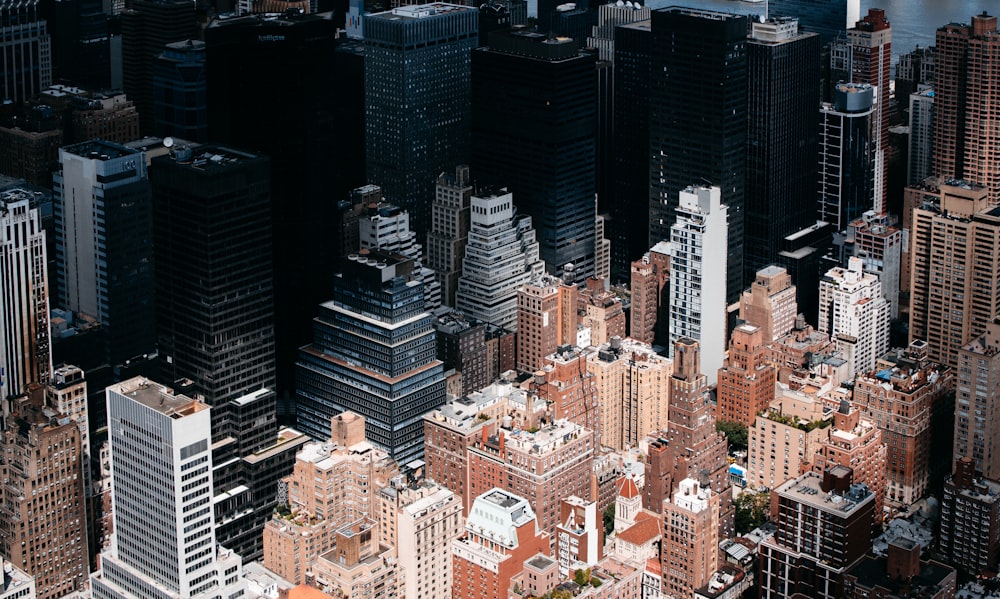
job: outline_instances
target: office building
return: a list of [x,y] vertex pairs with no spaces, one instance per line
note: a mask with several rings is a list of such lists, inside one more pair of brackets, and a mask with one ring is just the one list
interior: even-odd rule
[[6,480],[0,495],[0,552],[19,569],[33,573],[38,599],[56,599],[84,587],[89,572],[86,506],[83,470],[86,466],[81,445],[80,429],[75,421],[44,403],[44,388],[34,384],[26,395],[12,402],[11,413],[6,419],[2,440]]
[[857,257],[850,257],[848,269],[836,267],[827,272],[820,285],[820,314],[818,330],[829,335],[842,349],[849,363],[851,373],[862,374],[874,368],[876,360],[889,349],[889,331],[890,307],[885,297],[879,277],[863,270],[863,261]]
[[974,470],[991,480],[1000,480],[1000,443],[997,438],[998,430],[990,424],[1000,417],[1000,379],[1000,320],[994,319],[987,326],[983,333],[970,341],[958,351],[956,375],[957,379],[953,454],[954,458],[968,457],[974,461]]
[[870,8],[865,16],[857,21],[854,27],[848,30],[847,34],[851,49],[850,82],[872,85],[874,91],[875,151],[875,166],[874,211],[880,214],[886,211],[886,205],[889,157],[891,153],[889,143],[891,46],[891,27],[883,9]]
[[610,167],[611,190],[609,238],[612,246],[611,268],[614,281],[626,280],[631,263],[642,258],[652,245],[648,237],[641,234],[641,230],[648,230],[650,219],[649,201],[650,169],[650,122],[652,39],[650,18],[614,27],[614,76],[612,98],[613,107],[611,144],[613,155]]
[[676,209],[676,221],[670,228],[672,248],[670,271],[670,310],[669,323],[671,356],[676,343],[680,339],[689,338],[698,341],[703,353],[704,371],[708,377],[709,384],[714,384],[723,361],[726,345],[727,280],[724,276],[728,257],[724,250],[732,214],[728,205],[722,204],[719,187],[689,187],[680,192],[680,202]]
[[774,262],[784,247],[784,238],[813,224],[816,220],[815,197],[817,164],[813,156],[817,150],[818,128],[815,110],[820,99],[817,85],[820,75],[820,35],[803,31],[794,17],[752,23],[752,32],[746,43],[748,77],[748,113],[746,163],[746,231],[743,269],[745,281],[753,281],[756,272]]
[[275,512],[268,514],[268,520],[263,529],[263,565],[296,585],[306,583],[310,564],[318,557],[334,548],[336,530],[365,517],[376,518],[379,511],[379,489],[400,473],[397,466],[384,451],[374,448],[365,439],[365,419],[346,411],[333,418],[331,434],[326,441],[308,443],[296,454],[293,472],[281,480],[285,489],[284,500]]
[[1000,254],[1000,212],[990,198],[990,189],[954,180],[934,190],[922,190],[913,209],[909,235],[910,293],[910,340],[926,340],[931,359],[954,367],[961,347],[983,332],[996,313],[1000,300],[1000,292],[991,282],[998,279],[1000,263],[990,257]]
[[883,440],[888,450],[886,478],[886,501],[893,506],[909,506],[927,493],[934,481],[934,468],[941,455],[947,455],[945,446],[940,448],[935,430],[950,424],[951,406],[947,395],[954,384],[954,373],[952,369],[932,361],[928,351],[928,344],[917,340],[904,350],[895,350],[881,357],[873,370],[859,374],[855,381],[853,403],[882,430]]
[[541,369],[545,357],[556,352],[559,347],[566,345],[574,346],[577,342],[577,302],[579,290],[572,284],[568,284],[557,278],[547,274],[532,280],[517,290],[517,369],[531,373]]
[[0,399],[4,400],[26,392],[30,384],[44,384],[48,381],[52,368],[49,319],[49,290],[47,272],[46,233],[43,229],[39,209],[32,206],[24,190],[14,189],[0,192],[0,316]]
[[52,83],[52,43],[47,22],[42,14],[45,8],[39,0],[29,0],[24,2],[4,2],[0,7],[0,31],[3,37],[0,43],[0,102],[20,104],[35,96]]
[[446,399],[442,364],[436,357],[436,344],[431,315],[424,310],[423,284],[413,279],[413,261],[402,256],[376,251],[362,250],[342,263],[342,273],[336,277],[334,299],[319,306],[320,313],[314,321],[314,342],[300,350],[297,392],[298,426],[315,440],[327,439],[330,417],[345,411],[355,412],[366,419],[366,438],[403,466],[423,456],[423,415],[441,406]]
[[105,362],[114,365],[133,357],[153,352],[156,342],[153,254],[153,210],[144,152],[112,143],[96,140],[61,148],[59,152],[60,169],[54,174],[54,204],[58,290],[58,305],[71,312],[89,315],[101,323],[107,336]]
[[718,373],[717,402],[717,416],[719,420],[738,422],[746,426],[751,426],[757,414],[766,410],[774,398],[777,379],[777,369],[767,361],[767,353],[762,329],[748,324],[742,324],[734,329],[731,336],[728,355]]
[[739,318],[746,323],[761,329],[764,343],[769,344],[788,334],[794,327],[797,318],[796,289],[786,269],[772,265],[759,270],[753,283],[741,295],[739,311]]
[[875,497],[864,484],[853,484],[851,468],[837,467],[820,474],[810,472],[789,480],[775,489],[778,529],[774,535],[763,540],[760,545],[760,597],[767,598],[791,597],[797,593],[810,597],[832,599],[842,596],[844,571],[870,550]]
[[939,547],[942,555],[952,564],[970,574],[976,575],[994,567],[1000,554],[1000,483],[994,479],[984,478],[975,468],[975,461],[967,456],[956,460],[953,473],[945,479],[941,507],[941,522]]
[[452,597],[480,597],[484,599],[502,599],[508,596],[512,578],[520,573],[526,562],[538,553],[547,555],[549,551],[549,539],[547,534],[541,531],[536,521],[535,512],[527,499],[495,487],[476,497],[466,521],[464,538],[452,542],[454,577]]
[[874,273],[881,283],[883,296],[889,304],[890,318],[895,319],[899,316],[899,293],[901,270],[903,237],[900,229],[892,225],[890,218],[886,213],[878,214],[873,211],[866,211],[859,220],[852,221],[848,226],[847,237],[848,246],[852,247],[853,255],[861,259],[864,272]]
[[[364,27],[365,133],[366,170],[368,180],[381,186],[387,199],[408,211],[418,238],[423,239],[431,225],[431,209],[438,175],[468,161],[470,121],[470,53],[478,42],[478,13],[474,8],[438,2],[394,8],[390,11],[366,15]],[[415,64],[423,65],[419,70],[408,67]],[[478,177],[482,172],[473,164]]]
[[934,98],[936,94],[933,88],[912,93],[909,97],[909,123],[910,133],[908,150],[907,185],[918,185],[933,174],[934,138]]
[[514,206],[513,195],[505,190],[481,192],[471,198],[471,227],[456,294],[455,307],[469,317],[508,330],[517,331],[517,290],[530,281],[542,275],[544,271],[544,262],[540,260],[539,249],[531,217],[518,214]]
[[460,538],[465,530],[461,499],[453,492],[434,482],[424,481],[418,484],[399,487],[389,486],[381,490],[380,498],[383,508],[380,524],[381,533],[395,548],[402,574],[400,597],[416,599],[431,599],[450,596],[454,580],[452,552],[452,542]]
[[[115,2],[114,8],[110,5],[106,8],[101,0],[73,0],[58,3],[47,11],[52,33],[52,80],[71,81],[78,85],[95,89],[120,89],[122,85],[121,78],[121,31],[113,31],[115,21],[111,15],[120,15],[123,2]],[[112,46],[117,50],[116,63],[117,81],[112,82]]]
[[802,28],[807,31],[818,33],[824,46],[828,44],[843,33],[847,29],[853,26],[860,17],[860,0],[770,0],[767,14],[779,17],[793,17],[799,20]]
[[170,155],[154,158],[150,170],[154,201],[157,322],[161,374],[169,380],[190,379],[193,383],[192,391],[213,407],[216,439],[231,433],[219,427],[227,418],[228,403],[250,392],[275,386],[273,279],[270,219],[270,179],[267,159],[222,146],[200,146],[196,148],[176,147]]
[[[66,141],[70,143],[96,139],[117,143],[124,145],[139,138],[139,115],[133,102],[124,93],[79,90],[82,94],[75,94],[63,88],[69,101],[66,111],[72,117],[71,125],[65,132]],[[56,95],[61,92],[54,90],[58,85],[43,92],[43,96]],[[87,99],[81,102],[82,97]]]
[[[212,507],[211,408],[149,380],[137,377],[107,388],[114,525],[112,545],[101,554],[101,569],[91,575],[91,588],[94,599],[121,599],[157,596],[227,596],[245,592],[245,582],[240,574],[242,560],[240,556],[217,545],[215,538],[215,518]],[[145,449],[151,446],[168,448],[154,456]],[[176,492],[184,485],[184,494]]]
[[367,204],[359,220],[359,240],[361,249],[380,250],[390,253],[402,255],[414,261],[414,276],[422,282],[424,287],[425,309],[430,312],[441,306],[441,287],[434,271],[424,265],[422,245],[417,242],[416,235],[410,225],[409,213],[398,206],[384,202]]
[[610,342],[596,348],[586,361],[586,369],[594,375],[599,401],[601,445],[616,450],[623,450],[629,447],[636,447],[648,434],[665,429],[668,425],[668,416],[670,381],[673,370],[673,361],[658,354],[650,345],[631,339],[612,338]]
[[934,153],[932,174],[946,180],[961,179],[987,189],[990,203],[994,205],[1000,201],[1000,167],[991,158],[1000,139],[1000,134],[990,126],[994,104],[993,95],[998,82],[998,64],[997,49],[1000,43],[996,17],[985,12],[980,15],[972,16],[970,24],[949,24],[938,29],[936,37],[936,71],[934,89]]
[[694,590],[707,584],[719,565],[719,541],[720,497],[709,488],[702,488],[698,481],[692,478],[686,478],[678,482],[678,489],[670,501],[663,504],[663,532],[661,552],[662,590],[667,596],[680,597],[691,597]]
[[834,90],[834,103],[822,103],[820,110],[820,127],[818,181],[819,201],[817,219],[833,225],[835,232],[843,231],[849,223],[875,207],[876,180],[877,116],[874,107],[875,89],[867,84],[838,83]]
[[[349,191],[365,184],[363,120],[363,51],[356,42],[339,44],[333,14],[302,14],[292,10],[278,15],[257,15],[212,20],[204,30],[208,92],[209,138],[217,143],[267,156],[270,160],[272,245],[273,251],[278,414],[291,417],[298,349],[311,341],[312,321],[317,305],[333,296],[333,270],[338,263],[339,230],[336,226],[338,199],[349,197]],[[358,250],[353,246],[343,256]]]
[[690,339],[680,339],[676,344],[674,352],[674,368],[670,383],[668,428],[649,444],[645,469],[644,508],[660,512],[663,501],[679,488],[680,481],[686,478],[696,478],[702,485],[721,497],[718,538],[729,538],[733,535],[734,517],[730,489],[731,485],[728,470],[728,443],[724,434],[716,430],[713,408],[709,401],[707,378],[701,371],[700,347],[697,341]]
[[[706,184],[719,188],[727,206],[728,234],[725,293],[721,299],[728,303],[736,301],[744,288],[743,279],[747,119],[747,17],[703,10],[673,7],[651,11],[652,51],[649,114],[650,146],[650,168],[649,245],[670,238],[671,228],[677,219],[678,194],[693,184]],[[705,352],[717,350],[705,342]]]
[[134,0],[121,16],[123,88],[127,96],[134,101],[140,116],[140,130],[145,135],[152,135],[155,112],[153,77],[155,58],[162,52],[167,44],[198,38],[196,7],[190,3],[179,0]]
[[468,166],[456,167],[454,176],[443,174],[439,176],[435,190],[435,199],[432,206],[430,231],[427,237],[426,265],[435,272],[437,281],[441,288],[441,304],[454,308],[459,279],[471,225],[471,199],[474,191]]
[[565,37],[549,38],[541,33],[521,29],[491,34],[489,47],[479,48],[472,52],[472,165],[478,179],[488,184],[509,187],[520,213],[531,216],[540,247],[540,255],[549,273],[561,275],[565,266],[572,263],[576,283],[595,273],[595,123],[596,97],[595,53],[580,49],[579,41]]
[[208,116],[206,50],[204,41],[190,39],[168,43],[156,57],[152,69],[153,103],[153,118],[152,133],[157,136],[174,136],[194,142],[203,143],[208,141]]
[[553,538],[560,519],[560,503],[563,498],[572,495],[589,498],[596,440],[594,432],[568,420],[556,420],[549,424],[544,424],[534,433],[524,430],[507,430],[498,426],[492,434],[483,434],[467,448],[468,492],[470,497],[476,497],[494,487],[531,498],[531,504],[538,516],[538,527]]
[[668,335],[669,286],[670,274],[670,261],[671,247],[669,242],[663,241],[650,248],[642,257],[631,264],[631,276],[630,337],[648,344],[664,340]]

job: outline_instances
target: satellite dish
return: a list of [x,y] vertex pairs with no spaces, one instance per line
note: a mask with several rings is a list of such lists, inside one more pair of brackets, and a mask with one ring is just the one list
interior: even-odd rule
[[171,148],[174,144],[174,140],[173,138],[168,136],[163,139],[163,146],[167,148]]

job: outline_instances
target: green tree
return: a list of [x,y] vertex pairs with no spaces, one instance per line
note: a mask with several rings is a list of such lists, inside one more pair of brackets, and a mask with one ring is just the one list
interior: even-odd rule
[[606,536],[611,534],[614,530],[615,514],[615,503],[611,503],[603,513],[603,522]]
[[734,500],[735,514],[735,528],[737,534],[744,534],[759,526],[767,520],[770,497],[770,493],[757,493],[745,491]]
[[737,421],[716,420],[716,430],[725,433],[729,441],[729,446],[731,450],[746,451],[748,447],[748,430],[747,426]]

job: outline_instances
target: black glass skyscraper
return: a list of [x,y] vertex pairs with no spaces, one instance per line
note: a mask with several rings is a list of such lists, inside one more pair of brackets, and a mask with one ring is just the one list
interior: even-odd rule
[[470,51],[478,45],[478,13],[474,8],[446,3],[399,7],[388,12],[366,15],[364,22],[365,54],[365,147],[368,182],[381,186],[386,199],[409,211],[413,228],[422,240],[430,227],[436,179],[443,172],[452,172],[457,165],[467,163],[469,137]]
[[747,44],[748,136],[746,158],[746,220],[744,266],[744,281],[752,281],[757,270],[774,262],[784,247],[784,238],[816,223],[816,183],[818,124],[815,111],[819,103],[820,47],[818,34],[801,32],[795,20],[781,18],[753,24],[752,34]]
[[580,50],[578,41],[568,38],[553,38],[534,32],[520,29],[490,34],[490,46],[474,50],[472,61],[472,110],[473,152],[472,171],[480,182],[508,187],[520,213],[530,215],[540,243],[540,255],[550,273],[560,273],[566,264],[573,263],[578,280],[594,274],[595,212],[596,53]]
[[686,8],[673,7],[652,11],[652,68],[650,108],[650,207],[649,238],[650,246],[661,240],[669,239],[678,201],[678,192],[690,185],[708,184],[720,187],[722,202],[728,206],[729,230],[727,265],[727,302],[736,301],[743,288],[743,265],[745,192],[744,188],[747,129],[746,94],[746,43],[749,21],[745,16]]

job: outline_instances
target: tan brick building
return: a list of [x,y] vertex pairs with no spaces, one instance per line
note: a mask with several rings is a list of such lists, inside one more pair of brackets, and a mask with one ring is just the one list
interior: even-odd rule
[[757,414],[767,409],[774,398],[777,375],[777,368],[767,361],[767,351],[765,346],[764,329],[748,324],[744,324],[735,328],[731,336],[728,356],[718,374],[717,399],[717,419],[738,422],[751,427]]

